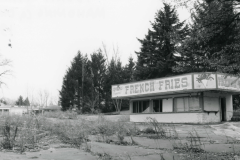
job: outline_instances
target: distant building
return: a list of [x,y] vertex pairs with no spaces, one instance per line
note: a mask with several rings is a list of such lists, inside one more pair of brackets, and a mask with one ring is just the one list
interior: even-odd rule
[[9,105],[2,105],[1,103],[0,110],[0,115],[4,114],[15,115],[22,115],[27,113],[27,108],[18,107],[14,107]]
[[43,111],[51,112],[60,111],[61,109],[61,107],[56,105],[50,105],[52,106],[48,106],[44,108],[43,107]]

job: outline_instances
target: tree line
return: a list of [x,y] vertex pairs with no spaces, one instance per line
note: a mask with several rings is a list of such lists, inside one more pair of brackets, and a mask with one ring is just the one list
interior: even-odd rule
[[48,90],[44,89],[46,90],[38,90],[38,92],[34,94],[33,89],[31,93],[27,93],[25,100],[21,94],[18,99],[15,101],[14,102],[6,101],[6,104],[11,105],[24,106],[41,107],[41,108],[55,105],[59,105],[57,100],[52,96],[51,95]]
[[15,105],[20,106],[30,106],[30,103],[28,98],[27,96],[24,101],[24,98],[20,95],[18,99],[15,104]]
[[[122,65],[120,59],[115,56],[109,62],[107,56],[104,56],[105,50],[103,51],[100,49],[92,53],[89,59],[79,51],[67,71],[63,79],[63,84],[60,93],[60,100],[63,110],[67,110],[75,107],[83,113],[88,112],[92,113],[98,111],[104,112],[115,111],[120,111],[121,107],[128,108],[128,101],[124,100],[111,100],[111,85],[135,81],[169,76],[193,72],[222,72],[239,76],[240,66],[239,67],[240,57],[240,36],[239,12],[238,7],[240,2],[236,1],[210,0],[196,1],[191,9],[191,20],[188,24],[184,21],[180,22],[175,6],[164,3],[163,8],[156,13],[154,22],[151,22],[151,27],[143,39],[136,39],[141,43],[140,51],[136,52],[137,58],[135,63],[131,57],[126,65]],[[239,96],[235,96],[235,100],[239,98]]]
[[[114,57],[108,62],[104,55],[103,51],[100,49],[90,55],[90,60],[85,54],[85,56],[79,51],[74,58],[63,79],[63,83],[62,88],[60,92],[60,100],[63,110],[67,110],[69,109],[76,108],[82,112],[94,113],[99,111],[106,112],[115,110],[121,110],[117,106],[116,102],[111,99],[111,84],[117,84],[132,81],[134,67],[134,63],[132,58],[130,57],[127,65],[123,66],[119,58]],[[120,103],[128,103],[127,101],[123,101]]]

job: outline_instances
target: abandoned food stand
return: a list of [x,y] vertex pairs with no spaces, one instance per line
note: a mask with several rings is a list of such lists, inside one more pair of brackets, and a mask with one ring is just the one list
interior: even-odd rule
[[158,122],[169,123],[211,123],[231,120],[233,112],[232,94],[240,94],[240,79],[237,77],[220,73],[211,73],[207,72],[203,73],[192,73],[170,77],[159,78],[121,84],[112,85],[112,99],[130,99],[130,121],[135,122],[145,122],[148,117],[155,118]]

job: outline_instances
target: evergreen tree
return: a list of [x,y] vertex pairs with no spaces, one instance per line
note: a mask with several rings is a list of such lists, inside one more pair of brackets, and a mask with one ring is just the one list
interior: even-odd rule
[[181,60],[178,66],[174,69],[178,72],[180,72],[187,73],[185,72],[204,71],[217,71],[227,73],[235,74],[239,74],[240,68],[238,64],[240,60],[240,45],[240,38],[239,34],[240,30],[239,21],[239,14],[234,10],[234,6],[233,1],[211,0],[204,1],[195,5],[195,12],[192,13],[192,17],[193,23],[191,27],[191,34],[182,45],[181,50]]
[[6,105],[7,103],[7,102],[3,97],[2,99],[1,97],[0,102]]
[[85,96],[88,96],[89,87],[89,83],[85,79],[89,76],[85,74],[87,73],[84,68],[87,68],[88,63],[87,56],[83,57],[80,51],[79,50],[77,54],[74,58],[72,62],[63,79],[62,90],[61,88],[60,95],[60,99],[61,105],[63,110],[67,110],[73,108],[71,107],[76,107],[80,110],[82,109]]
[[[106,72],[106,67],[105,62],[106,60],[103,55],[101,50],[99,49],[98,51],[93,53],[91,56],[91,73],[92,81],[94,89],[92,91],[95,96],[99,96],[97,97],[97,101],[98,101],[96,104],[98,109],[100,109],[104,106],[101,106],[101,103],[104,103],[104,96],[105,98],[103,87],[104,83],[104,79]],[[96,101],[96,98],[94,98],[95,99]]]
[[25,105],[24,104],[23,99],[24,98],[20,95],[17,101],[16,100],[16,105],[21,106]]
[[[135,69],[135,63],[133,62],[133,58],[131,57],[129,57],[128,64],[125,65],[125,67],[123,67],[122,75],[123,81],[122,83],[127,83],[135,81],[134,77]],[[123,110],[128,110],[129,108],[129,100],[122,100],[121,105],[122,105],[121,108]]]
[[63,82],[61,91],[59,92],[60,96],[60,98],[59,98],[62,108],[63,111],[67,110],[71,108],[72,105],[73,107],[74,97],[74,87],[76,84],[76,82],[72,80],[72,77],[71,79],[70,74],[71,70],[69,68],[65,75],[63,79]]
[[24,106],[30,106],[30,103],[28,97],[24,100],[24,103],[23,101]]
[[124,83],[132,82],[135,81],[134,77],[135,67],[135,63],[133,62],[133,58],[131,57],[129,57],[128,63],[124,68]]
[[184,22],[179,22],[178,16],[174,7],[173,8],[168,4],[164,3],[164,7],[163,10],[158,11],[156,15],[155,20],[151,25],[153,30],[149,30],[144,40],[138,39],[142,46],[141,47],[140,52],[136,52],[138,59],[136,67],[136,72],[135,77],[136,75],[137,80],[161,77],[173,74],[172,68],[176,65],[176,52],[178,47],[182,42],[185,38],[188,33],[188,27],[184,26]]
[[107,70],[104,83],[104,90],[106,95],[105,98],[105,107],[103,111],[104,112],[113,111],[115,107],[116,112],[117,111],[120,111],[121,109],[122,100],[116,100],[111,98],[111,85],[115,84],[119,84],[124,83],[124,67],[122,67],[122,64],[119,59],[115,59],[113,57],[109,64],[107,68]]

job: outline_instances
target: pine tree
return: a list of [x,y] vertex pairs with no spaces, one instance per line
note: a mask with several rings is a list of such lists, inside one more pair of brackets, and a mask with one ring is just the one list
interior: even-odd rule
[[131,57],[129,57],[128,63],[124,68],[124,83],[132,82],[135,81],[134,77],[135,67],[135,63],[133,62],[133,58]]
[[63,79],[62,90],[61,88],[60,95],[60,99],[61,105],[63,110],[67,110],[73,107],[77,107],[79,110],[82,109],[85,96],[88,96],[89,90],[89,85],[88,81],[84,80],[89,76],[85,74],[87,73],[84,68],[88,68],[88,63],[87,56],[83,57],[80,51],[79,51],[76,56],[73,60]]
[[119,84],[124,83],[124,67],[122,67],[122,62],[121,64],[120,59],[115,59],[113,57],[109,64],[107,68],[106,74],[105,77],[104,85],[105,99],[105,107],[103,110],[103,112],[107,112],[115,110],[114,109],[114,107],[116,111],[120,111],[121,110],[121,106],[122,100],[115,100],[111,98],[111,85],[115,84]]
[[179,63],[179,66],[175,68],[177,72],[181,72],[208,71],[217,71],[227,73],[235,74],[239,74],[240,68],[238,64],[240,60],[240,45],[240,35],[239,37],[240,29],[239,21],[237,17],[239,18],[239,13],[235,12],[234,9],[233,1],[207,0],[194,6],[196,11],[192,13],[192,17],[193,23],[191,27],[191,34],[182,45],[181,50],[181,55],[182,59]]
[[104,79],[106,72],[106,67],[105,62],[106,60],[103,55],[101,50],[99,49],[98,51],[93,53],[91,56],[91,75],[93,83],[94,90],[92,90],[93,94],[97,97],[98,95],[97,100],[96,99],[96,97],[91,101],[95,101],[93,100],[97,101],[97,108],[100,109],[102,108],[101,103],[105,102],[104,101],[104,96],[105,98],[103,87],[104,83]]
[[[133,58],[131,57],[129,57],[128,62],[125,66],[124,68],[123,66],[122,75],[122,83],[126,83],[133,82],[135,81],[134,77],[135,69],[135,63],[133,62]],[[129,100],[122,100],[121,104],[121,106],[122,104],[121,109],[126,110],[130,109],[129,108]]]
[[30,103],[28,97],[24,100],[24,103],[23,101],[24,106],[30,106]]
[[188,33],[188,26],[184,26],[184,22],[179,22],[178,16],[174,7],[173,8],[168,4],[164,3],[164,7],[163,10],[158,11],[156,15],[155,20],[152,24],[152,30],[149,29],[148,33],[143,40],[138,39],[142,46],[141,47],[140,52],[136,52],[138,59],[136,68],[136,72],[135,77],[136,75],[137,80],[161,77],[174,74],[172,69],[176,64],[176,54],[178,46],[182,43]]
[[60,101],[62,108],[63,111],[67,110],[71,108],[71,106],[73,106],[75,92],[74,87],[76,84],[77,83],[73,80],[72,79],[70,75],[71,70],[69,68],[65,75],[63,79],[63,82],[61,91],[59,92],[60,96]]
[[25,105],[24,104],[23,99],[24,98],[20,95],[17,101],[16,100],[16,105],[21,106]]

